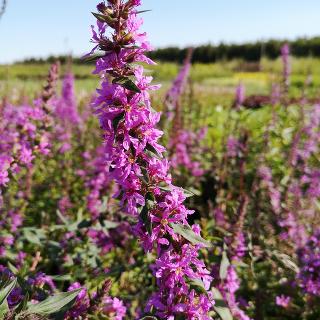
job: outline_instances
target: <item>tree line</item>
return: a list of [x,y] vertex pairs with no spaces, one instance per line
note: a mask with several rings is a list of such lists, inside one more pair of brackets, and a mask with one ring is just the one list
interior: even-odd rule
[[[257,62],[263,57],[271,59],[276,59],[280,54],[280,49],[284,42],[289,42],[292,55],[299,57],[305,57],[309,56],[316,57],[320,57],[320,35],[319,37],[307,38],[301,38],[291,41],[276,40],[272,39],[267,41],[258,41],[253,43],[235,44],[229,44],[221,43],[218,45],[214,45],[208,44],[195,47],[193,53],[192,62],[207,63],[211,63],[219,61],[226,61],[236,59],[241,59],[248,62]],[[186,56],[188,48],[170,47],[165,48],[159,48],[149,53],[149,57],[155,60],[166,62],[177,62],[182,63]],[[23,63],[51,63],[59,59],[62,63],[67,62],[70,57],[66,56],[51,56],[45,59],[39,59],[35,58],[24,60]],[[74,57],[72,62],[78,64],[91,63],[93,62],[87,62],[78,57]]]

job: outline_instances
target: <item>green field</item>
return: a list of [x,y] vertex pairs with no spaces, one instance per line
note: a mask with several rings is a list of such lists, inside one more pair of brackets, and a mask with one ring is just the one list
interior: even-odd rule
[[[273,61],[263,59],[258,70],[251,71],[252,66],[242,61],[221,62],[212,64],[194,64],[191,73],[191,80],[200,92],[204,94],[215,98],[218,103],[229,103],[234,94],[235,87],[241,80],[246,87],[246,94],[265,94],[269,92],[272,81],[279,81],[281,74],[281,59]],[[7,96],[16,101],[18,93],[28,96],[36,95],[44,82],[49,66],[48,64],[16,64],[12,65],[0,65],[0,94]],[[306,79],[308,75],[312,76],[311,94],[316,95],[317,89],[320,85],[320,59],[310,58],[293,58],[292,61],[291,95],[299,95]],[[77,92],[81,95],[90,94],[94,92],[98,82],[98,77],[92,74],[92,65],[73,65],[72,70],[76,78],[76,86]],[[154,77],[154,81],[162,84],[163,88],[159,93],[162,94],[177,74],[179,67],[177,64],[169,63],[159,63],[155,66],[148,66],[149,73]],[[61,76],[66,71],[67,66],[61,66]]]

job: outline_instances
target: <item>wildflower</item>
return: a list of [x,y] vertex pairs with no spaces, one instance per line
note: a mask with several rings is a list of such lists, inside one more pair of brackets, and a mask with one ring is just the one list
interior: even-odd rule
[[178,74],[171,87],[167,93],[165,99],[165,108],[164,112],[165,118],[167,122],[173,120],[175,114],[179,112],[179,101],[184,90],[187,82],[191,67],[192,49],[189,50],[183,65],[180,70]]
[[105,297],[102,303],[102,312],[103,314],[108,316],[110,319],[115,320],[121,320],[125,317],[126,313],[126,307],[124,306],[122,301],[117,298]]
[[284,308],[288,308],[289,305],[291,301],[291,298],[287,296],[281,295],[276,297],[276,303],[277,305],[282,307]]
[[[141,2],[136,0],[122,1],[114,1],[108,0],[108,7],[114,14],[114,20],[103,19],[98,15],[98,32],[94,31],[92,39],[96,45],[92,52],[98,48],[104,52],[103,56],[97,60],[95,73],[101,74],[102,84],[93,103],[94,112],[98,115],[105,142],[105,158],[112,178],[117,182],[119,189],[117,196],[127,213],[135,217],[137,222],[133,229],[136,236],[140,238],[143,247],[147,250],[155,249],[157,257],[152,269],[157,280],[158,290],[150,299],[147,305],[147,311],[155,310],[156,315],[164,319],[171,319],[182,314],[188,319],[209,319],[208,312],[213,304],[210,294],[198,293],[191,289],[187,279],[197,279],[205,284],[206,289],[210,287],[211,278],[208,271],[198,257],[198,250],[200,246],[189,243],[181,236],[173,232],[171,223],[186,225],[188,217],[192,212],[183,205],[185,195],[181,189],[172,185],[168,165],[163,156],[165,149],[158,141],[163,132],[155,128],[160,119],[160,114],[152,110],[149,91],[159,88],[150,84],[152,78],[144,75],[142,66],[135,66],[135,62],[153,63],[145,55],[151,47],[147,41],[146,34],[139,31],[142,21],[137,14],[137,7]],[[114,30],[110,38],[105,31],[107,27],[106,20],[109,28]],[[104,15],[105,5],[100,4],[97,9]]]
[[300,285],[306,293],[317,296],[320,296],[320,231],[318,228],[308,239],[305,245],[300,247],[297,251],[300,270],[298,277]]
[[283,89],[285,94],[289,94],[288,93],[290,82],[290,75],[291,71],[290,62],[289,57],[290,59],[290,49],[288,44],[286,42],[281,48],[281,55],[283,66],[283,83],[284,87]]
[[75,319],[80,316],[86,314],[87,311],[90,305],[90,300],[87,291],[87,289],[81,286],[80,283],[76,282],[69,286],[68,291],[71,291],[82,288],[78,295],[74,304],[71,309],[67,311],[65,318],[68,319]]
[[237,108],[239,108],[243,103],[245,99],[245,87],[241,81],[236,88],[236,92],[235,103]]

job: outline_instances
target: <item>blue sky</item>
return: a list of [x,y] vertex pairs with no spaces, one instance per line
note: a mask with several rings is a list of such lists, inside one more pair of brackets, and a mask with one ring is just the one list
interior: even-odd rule
[[[148,32],[153,46],[160,47],[170,45],[187,46],[208,43],[253,41],[259,39],[277,38],[282,39],[286,38],[290,39],[300,36],[309,36],[320,35],[320,0],[192,0],[144,0],[144,9],[151,9],[152,11],[144,14],[145,20],[144,30]],[[7,63],[29,57],[44,57],[50,54],[63,54],[71,52],[76,55],[80,55],[87,51],[91,46],[89,42],[90,34],[90,26],[95,21],[89,12],[95,9],[96,2],[91,0],[8,0],[7,10],[0,23],[0,63]]]

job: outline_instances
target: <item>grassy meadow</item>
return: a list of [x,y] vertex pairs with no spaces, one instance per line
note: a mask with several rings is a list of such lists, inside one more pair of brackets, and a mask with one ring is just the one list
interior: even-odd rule
[[[251,64],[238,61],[221,62],[209,64],[193,64],[191,72],[191,81],[194,85],[199,93],[207,95],[209,99],[213,99],[220,104],[229,103],[233,98],[235,89],[240,81],[245,85],[247,95],[256,94],[267,94],[270,90],[271,83],[277,81],[281,78],[281,71],[282,67],[280,58],[273,61],[264,59],[258,64]],[[44,81],[49,68],[49,64],[21,64],[17,63],[12,65],[0,65],[0,94],[9,96],[24,95],[29,96],[39,91],[39,87]],[[317,94],[317,88],[320,84],[320,59],[310,58],[292,58],[291,95],[299,95],[308,75],[312,75],[312,85],[311,89],[314,88],[313,94]],[[92,74],[93,65],[73,65],[72,70],[76,79],[76,89],[79,94],[92,94],[97,86],[98,77]],[[163,94],[177,74],[179,69],[179,65],[172,63],[160,63],[154,66],[148,66],[149,73],[154,77],[154,81],[162,84],[162,89],[159,95]],[[63,74],[69,66],[61,66],[61,74]]]

